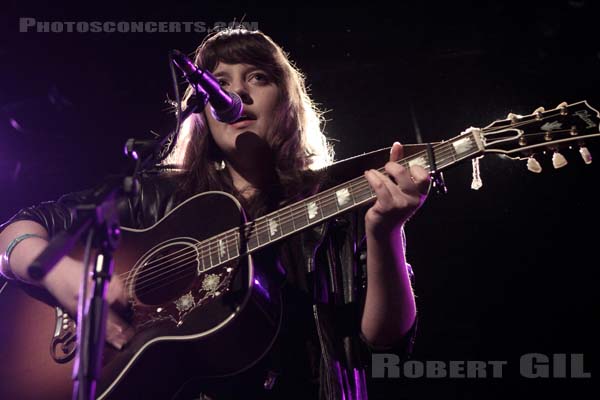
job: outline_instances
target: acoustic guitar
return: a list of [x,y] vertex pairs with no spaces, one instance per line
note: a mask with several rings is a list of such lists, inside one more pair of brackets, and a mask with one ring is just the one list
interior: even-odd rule
[[[153,226],[146,229],[122,228],[122,240],[115,254],[115,273],[124,279],[131,304],[131,323],[137,333],[121,352],[105,345],[102,373],[96,392],[99,399],[169,398],[187,381],[194,378],[232,375],[251,367],[267,353],[277,336],[282,310],[279,288],[283,276],[277,271],[255,265],[253,255],[259,250],[348,211],[374,202],[375,196],[364,176],[346,181],[252,221],[246,221],[240,204],[228,193],[214,192],[198,194],[179,205]],[[73,362],[77,347],[76,323],[45,291],[15,282],[2,281],[0,287],[0,399],[71,399]],[[541,152],[552,152],[554,166],[559,169],[567,162],[560,152],[570,147],[578,149],[585,163],[591,163],[591,156],[584,142],[600,136],[598,126],[600,114],[585,101],[569,104],[564,103],[551,110],[540,109],[526,116],[510,114],[508,118],[496,121],[484,128],[470,128],[461,134],[446,141],[423,146],[398,162],[407,167],[419,165],[431,172],[444,170],[464,160],[476,159],[487,153],[499,153],[511,158],[525,160],[529,169],[537,173],[542,169],[535,157]]]

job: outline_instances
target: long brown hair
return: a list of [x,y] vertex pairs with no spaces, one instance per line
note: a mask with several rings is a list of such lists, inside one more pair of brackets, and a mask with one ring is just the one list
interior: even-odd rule
[[[303,74],[294,66],[280,46],[262,32],[242,29],[226,29],[208,36],[196,50],[194,63],[202,68],[212,72],[220,62],[231,64],[243,63],[253,65],[265,71],[273,80],[280,92],[273,132],[267,139],[274,158],[273,162],[279,182],[264,193],[259,193],[252,202],[258,204],[245,204],[255,210],[251,214],[261,213],[285,199],[300,197],[314,189],[316,173],[312,173],[333,162],[333,150],[322,131],[322,114],[308,95]],[[224,157],[210,134],[204,114],[198,113],[187,119],[183,125],[176,146],[163,163],[179,165],[184,171],[180,193],[185,196],[208,190],[219,190],[231,193],[244,203],[242,196],[236,190],[227,169],[220,168]],[[184,108],[193,94],[193,89],[188,87],[183,98]]]

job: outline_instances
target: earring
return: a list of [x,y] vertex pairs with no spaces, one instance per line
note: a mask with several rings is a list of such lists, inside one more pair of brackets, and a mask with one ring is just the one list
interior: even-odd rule
[[225,169],[226,165],[224,160],[219,161],[221,162],[216,162],[215,160],[215,168],[217,171],[221,171]]

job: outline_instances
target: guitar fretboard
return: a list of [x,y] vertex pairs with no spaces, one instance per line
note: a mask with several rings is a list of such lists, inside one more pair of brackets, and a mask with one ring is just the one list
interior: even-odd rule
[[[222,233],[199,244],[201,258],[202,270],[212,268],[240,257],[240,249],[245,249],[241,255],[246,255],[275,242],[355,208],[373,201],[376,197],[365,177],[361,176],[344,183],[323,191],[308,198],[273,212],[248,223],[244,227],[246,241],[240,242],[240,229],[233,229]],[[482,153],[484,148],[477,132],[471,132],[456,137],[448,141],[439,143],[432,146],[436,170],[443,170],[463,159],[470,158]],[[402,165],[407,168],[418,165],[432,173],[433,166],[427,151],[423,151],[398,161]]]

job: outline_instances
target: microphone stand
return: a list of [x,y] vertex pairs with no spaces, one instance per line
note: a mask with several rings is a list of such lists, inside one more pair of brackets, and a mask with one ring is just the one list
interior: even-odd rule
[[[84,203],[76,207],[77,214],[71,228],[54,236],[45,249],[28,267],[28,273],[33,279],[40,280],[66,255],[70,253],[80,238],[87,232],[84,280],[81,287],[87,285],[89,258],[94,246],[95,260],[92,272],[92,285],[91,296],[87,304],[82,292],[78,300],[78,327],[79,345],[73,368],[73,400],[88,400],[95,399],[96,387],[102,364],[102,356],[104,345],[106,320],[108,305],[104,296],[113,272],[113,254],[117,247],[120,236],[118,213],[118,203],[127,196],[134,195],[139,187],[138,173],[160,161],[159,153],[164,146],[173,144],[174,132],[150,141],[137,141],[129,138],[125,146],[125,154],[135,162],[133,169],[106,179],[99,187],[94,190]],[[179,121],[184,121],[193,113],[201,111],[207,105],[208,95],[201,89],[196,86],[196,97],[181,114]]]

